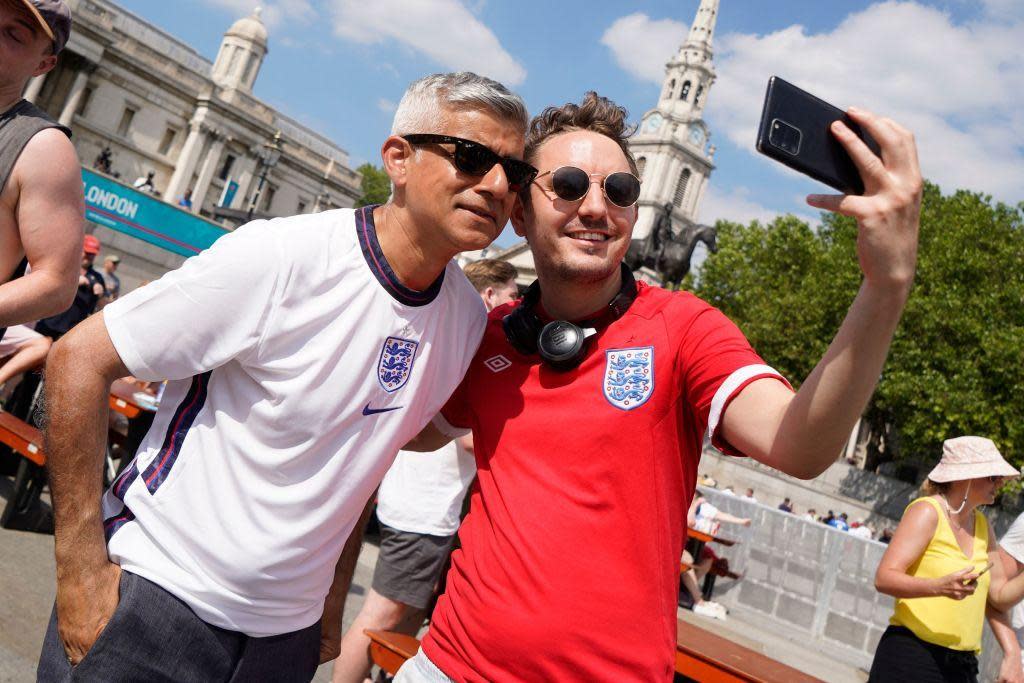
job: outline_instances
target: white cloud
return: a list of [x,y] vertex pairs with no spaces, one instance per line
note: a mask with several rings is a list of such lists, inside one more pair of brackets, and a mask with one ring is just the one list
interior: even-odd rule
[[732,34],[721,37],[717,59],[718,80],[710,93],[706,119],[737,145],[752,151],[765,85],[770,75],[779,75],[841,107],[856,103],[895,119],[915,132],[923,173],[946,189],[967,188],[988,192],[1001,199],[1016,202],[1024,197],[1024,147],[1024,60],[1019,59],[1019,39],[1024,23],[982,21],[956,25],[946,13],[911,2],[884,2],[850,15],[830,33],[810,34],[799,24],[764,36]]
[[742,186],[723,191],[711,181],[707,186],[699,211],[698,222],[712,226],[717,220],[726,220],[745,224],[755,220],[765,223],[770,222],[781,213],[768,208],[750,199],[750,190]]
[[[993,194],[996,198],[1015,203],[1024,197],[1024,60],[1020,57],[1019,38],[1024,34],[1024,4],[1018,0],[986,0],[980,19],[956,25],[947,13],[913,2],[884,1],[848,16],[830,32],[810,33],[798,24],[765,35],[727,34],[716,37],[716,81],[710,92],[705,117],[713,129],[752,154],[765,86],[770,75],[780,76],[841,107],[856,103],[895,119],[915,132],[923,173],[948,191],[963,187]],[[660,85],[663,78],[663,64],[685,38],[687,27],[667,20],[654,21],[642,14],[633,14],[616,20],[602,38],[624,70],[643,80]],[[784,174],[783,166],[763,159]]]
[[284,24],[290,24],[297,23],[308,24],[316,18],[317,14],[309,0],[272,0],[261,2],[253,0],[205,0],[210,4],[222,7],[235,13],[238,19],[252,14],[255,6],[262,5],[261,16],[268,29],[275,29]]
[[332,0],[335,35],[362,44],[380,44],[390,39],[421,53],[448,70],[470,70],[500,81],[509,86],[519,86],[526,78],[526,69],[502,47],[496,35],[458,0]]
[[603,34],[600,42],[611,50],[618,65],[636,78],[649,81],[660,85],[663,79],[668,58],[676,52],[688,34],[689,26],[671,19],[652,20],[647,14],[635,13],[617,19]]
[[377,106],[380,111],[387,113],[392,113],[396,111],[397,105],[395,102],[386,98],[379,98],[377,101]]

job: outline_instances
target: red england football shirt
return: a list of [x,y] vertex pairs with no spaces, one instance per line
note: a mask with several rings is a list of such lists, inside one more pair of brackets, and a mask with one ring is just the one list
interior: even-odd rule
[[581,367],[565,373],[553,372],[536,357],[518,354],[505,339],[501,319],[514,305],[493,310],[479,350],[464,380],[437,420],[442,429],[472,428],[478,469],[469,513],[460,530],[461,549],[454,553],[445,594],[439,599],[422,649],[429,659],[455,681],[585,681],[671,680],[674,670],[679,564],[685,537],[686,512],[694,491],[703,435],[715,429],[728,402],[750,382],[763,377],[781,377],[758,357],[737,327],[720,312],[690,293],[673,293],[638,282],[639,295],[626,314],[593,337]]

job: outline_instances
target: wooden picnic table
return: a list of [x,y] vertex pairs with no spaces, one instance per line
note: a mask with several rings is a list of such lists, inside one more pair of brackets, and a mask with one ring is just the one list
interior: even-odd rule
[[[7,528],[18,527],[35,507],[46,483],[46,458],[42,448],[42,437],[38,429],[22,419],[4,411],[0,411],[0,443],[7,445],[22,457],[15,476],[14,489],[0,516],[0,526]],[[112,386],[109,397],[110,408],[128,417],[128,433],[122,438],[112,430],[110,439],[116,442],[132,457],[152,424],[156,408],[139,402],[134,395],[140,390],[131,383],[117,379]],[[130,458],[122,458],[118,472],[127,464]]]
[[395,632],[365,629],[363,633],[371,639],[370,651],[373,662],[390,675],[394,676],[405,661],[412,657],[418,652],[420,645],[419,640],[412,636]]
[[109,404],[111,409],[124,415],[130,419],[136,418],[143,413],[156,413],[156,408],[141,403],[135,398],[135,394],[141,391],[138,387],[122,379],[117,379],[112,385],[109,397]]
[[19,520],[34,507],[46,483],[45,466],[46,458],[42,446],[42,435],[38,429],[8,412],[0,411],[0,442],[8,446],[22,458],[18,464],[14,488],[0,515],[0,527],[9,528],[16,526]]
[[[687,531],[687,549],[693,558],[695,564],[699,562],[704,545],[711,542],[726,546],[734,546],[738,541],[711,534],[689,527]],[[701,591],[705,600],[711,600],[712,598],[717,574],[713,571],[709,571],[705,576]]]
[[702,683],[823,683],[818,679],[781,663],[765,655],[706,630],[685,620],[679,619],[677,632],[676,669],[677,674]]

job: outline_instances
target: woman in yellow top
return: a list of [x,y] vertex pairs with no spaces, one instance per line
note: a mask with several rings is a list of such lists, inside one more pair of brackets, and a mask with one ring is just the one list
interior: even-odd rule
[[[941,462],[930,472],[923,488],[926,495],[910,503],[879,565],[875,579],[876,590],[896,598],[895,611],[877,648],[869,679],[870,683],[908,682],[969,683],[977,682],[978,662],[990,580],[989,553],[995,554],[998,545],[979,506],[993,503],[997,491],[1005,479],[1021,474],[1004,460],[991,440],[969,436],[945,441]],[[992,618],[1006,619],[1002,613],[992,612]]]

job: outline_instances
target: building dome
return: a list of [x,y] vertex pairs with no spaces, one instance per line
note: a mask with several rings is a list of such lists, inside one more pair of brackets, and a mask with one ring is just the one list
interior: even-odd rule
[[235,37],[255,43],[265,47],[267,46],[268,38],[268,32],[261,18],[262,9],[258,6],[251,15],[238,20],[226,32],[225,37]]

